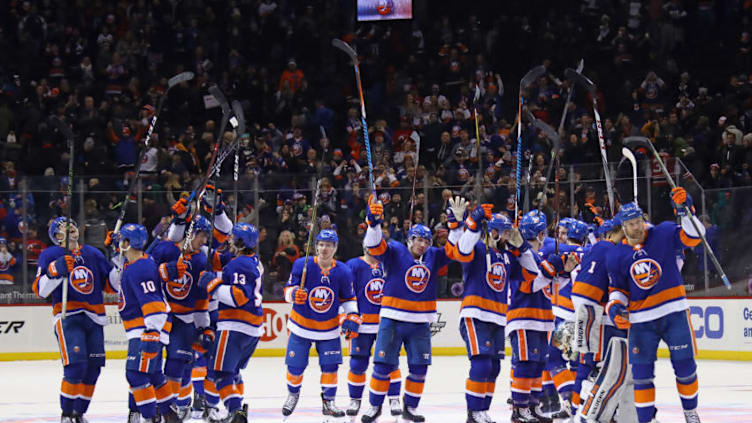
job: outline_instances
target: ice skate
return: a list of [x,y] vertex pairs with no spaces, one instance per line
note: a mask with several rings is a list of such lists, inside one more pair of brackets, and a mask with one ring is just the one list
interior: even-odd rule
[[191,413],[191,409],[190,406],[178,406],[176,412],[177,416],[179,417],[181,421],[187,419]]
[[403,401],[404,405],[402,411],[402,420],[408,422],[425,422],[425,417],[421,415],[415,414],[415,409],[411,407],[407,406],[406,402]]
[[[325,399],[322,392],[321,396],[322,400],[322,413],[324,417],[324,422],[328,422],[335,421],[340,418],[345,416],[345,412],[342,410],[336,407],[334,399]],[[332,420],[333,417],[335,420]]]
[[472,411],[468,410],[466,423],[486,423],[486,420],[484,419],[483,412],[481,411]]
[[552,410],[551,419],[568,419],[572,416],[571,405],[569,401],[566,400],[558,404],[557,411]]
[[352,417],[357,416],[361,406],[361,400],[359,399],[351,399],[350,404],[346,412],[347,416],[351,416]]
[[513,410],[511,418],[511,423],[538,423],[540,422],[532,413],[528,407],[524,406],[513,406]]
[[141,419],[140,414],[136,411],[129,411],[127,422],[128,423],[140,423]]
[[206,406],[205,397],[202,395],[200,395],[196,392],[194,392],[194,395],[191,408],[191,419],[199,419],[203,416]]
[[225,421],[227,423],[248,423],[248,405],[243,403],[243,406],[239,409],[230,414]]
[[61,423],[75,423],[75,420],[73,416],[63,416],[65,415],[61,416]]
[[208,423],[223,423],[225,418],[217,407],[207,407],[204,416],[203,420]]
[[390,412],[392,416],[400,416],[402,413],[402,408],[401,406],[399,397],[391,397],[393,398],[389,398],[389,400]]
[[382,409],[381,405],[377,406],[371,405],[369,409],[362,415],[361,420],[362,423],[372,423],[376,422],[378,418],[381,414]]
[[74,412],[72,416],[75,423],[89,423],[87,419],[82,415],[80,415],[75,412]]
[[282,412],[283,416],[287,417],[287,416],[291,415],[295,408],[299,399],[299,392],[295,393],[290,392],[282,408]]
[[700,423],[701,421],[697,412],[696,409],[694,410],[684,410],[684,414],[686,423]]
[[552,418],[548,417],[544,414],[542,413],[540,404],[534,405],[530,404],[529,409],[532,415],[541,423],[551,423],[553,422]]
[[481,417],[485,420],[481,420],[485,423],[496,423],[490,416],[488,413],[488,410],[483,410],[485,411],[481,411]]
[[179,416],[177,407],[173,404],[168,411],[168,412],[162,415],[161,421],[165,423],[182,423],[182,419]]

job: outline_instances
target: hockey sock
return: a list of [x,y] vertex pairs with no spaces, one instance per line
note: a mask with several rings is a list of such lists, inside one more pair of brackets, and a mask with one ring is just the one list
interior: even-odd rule
[[208,407],[213,408],[218,408],[219,402],[220,400],[219,393],[216,386],[215,379],[216,376],[214,371],[209,371],[206,378],[204,380],[203,388],[206,402]]
[[181,379],[181,384],[176,403],[180,407],[186,407],[190,405],[192,392],[192,383],[191,379],[192,373],[192,369],[190,365],[185,366],[183,371],[183,375]]
[[538,377],[533,379],[531,389],[531,395],[530,400],[531,404],[537,404],[541,402],[543,396],[542,383],[542,377]]
[[551,396],[556,395],[556,388],[553,381],[551,374],[548,370],[544,370],[542,374],[542,386],[543,392],[545,396]]
[[235,374],[234,378],[234,382],[236,390],[237,390],[241,397],[244,395],[244,382],[241,374],[239,372]]
[[84,415],[87,411],[92,398],[97,380],[101,372],[101,367],[97,366],[88,366],[81,385],[79,396],[74,405],[74,410],[80,415]]
[[60,401],[62,413],[65,416],[70,416],[74,410],[76,403],[80,397],[83,387],[83,383],[82,382],[86,373],[86,363],[81,362],[67,365],[64,368],[64,376],[61,384],[60,397]]
[[654,375],[654,363],[649,364],[633,364],[632,369],[634,381],[634,396],[638,419],[640,423],[646,423],[652,420],[656,411],[655,404],[655,388],[653,383]]
[[335,398],[337,389],[337,376],[338,364],[328,364],[326,365],[321,365],[321,374],[320,381],[323,397],[325,399],[330,400]]
[[181,390],[182,380],[186,366],[189,367],[186,361],[178,359],[168,358],[165,363],[164,372],[171,395],[174,398],[178,398],[179,394]]
[[393,371],[389,374],[390,379],[390,383],[387,396],[391,398],[395,397],[399,397],[401,390],[402,379],[401,372],[399,368],[398,368]]
[[288,366],[287,369],[287,382],[288,392],[293,393],[297,393],[300,391],[300,387],[302,383],[303,378],[303,374],[305,369],[300,367]]
[[204,380],[207,374],[206,361],[205,355],[203,354],[194,353],[194,361],[191,374],[191,378],[193,385],[193,389],[198,395],[203,396],[204,394]]
[[578,364],[575,381],[573,386],[573,390],[571,399],[573,412],[579,407],[580,403],[582,386],[582,382],[589,376],[593,368],[592,361],[587,358],[588,355],[592,357],[592,353],[588,353],[583,361],[582,359]]
[[470,411],[479,411],[484,409],[486,392],[486,383],[492,367],[490,355],[477,355],[470,358],[470,365],[469,376],[466,380],[466,386],[465,393],[467,409]]
[[132,399],[132,405],[129,398],[129,406],[133,406],[141,415],[145,419],[153,419],[156,414],[156,395],[154,387],[151,385],[148,374],[143,373],[132,370],[126,370],[126,378],[130,386],[130,392]]
[[482,410],[489,410],[491,405],[495,389],[496,380],[500,372],[501,364],[501,360],[497,358],[491,358],[491,370],[487,379],[486,384],[486,392],[484,400],[484,404]]
[[242,399],[241,395],[237,390],[234,381],[234,374],[229,372],[216,372],[216,378],[215,383],[226,409],[231,413],[241,407]]
[[[162,373],[150,374],[151,383],[155,388],[155,393],[157,404],[161,414],[165,415],[169,413],[172,404],[174,404],[176,396],[173,392],[173,384],[168,381]],[[179,381],[175,381],[176,382],[179,388]]]
[[697,408],[698,402],[698,381],[696,373],[696,364],[694,359],[689,359],[672,361],[672,363],[676,377],[677,389],[681,400],[682,406],[684,410],[693,410]]
[[369,401],[372,406],[379,406],[383,404],[385,396],[388,392],[390,383],[390,373],[395,370],[395,366],[383,363],[374,363],[370,384]]
[[[576,376],[574,372],[566,368],[562,368],[552,373],[553,383],[555,385],[556,389],[563,397],[570,396],[573,389]],[[546,395],[556,395],[552,391],[551,393]]]
[[409,365],[408,363],[409,373],[405,383],[404,392],[405,403],[407,407],[417,408],[421,398],[424,387],[427,370],[427,365]]
[[520,361],[515,364],[513,375],[511,391],[512,395],[512,399],[515,406],[525,407],[531,402],[531,393],[534,379],[537,377],[536,370],[538,366],[536,362],[526,361]]
[[368,366],[368,356],[353,356],[350,360],[350,368],[348,374],[348,390],[351,399],[361,399],[366,381],[366,377],[365,373]]

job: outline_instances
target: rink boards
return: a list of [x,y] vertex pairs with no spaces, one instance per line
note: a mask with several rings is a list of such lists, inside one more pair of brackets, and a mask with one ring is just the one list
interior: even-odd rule
[[[693,329],[696,337],[699,358],[726,360],[752,360],[752,297],[735,299],[715,298],[689,298]],[[44,359],[59,358],[57,342],[53,333],[51,307],[47,305],[0,306],[0,361]],[[464,344],[459,334],[459,301],[455,300],[438,301],[438,321],[431,326],[433,354],[438,355],[461,355],[466,354]],[[291,306],[285,303],[266,303],[264,309],[264,324],[265,332],[256,351],[255,356],[284,356],[287,338],[286,322]],[[107,356],[111,358],[124,358],[127,342],[117,305],[106,305],[108,323],[104,330]],[[669,351],[662,345],[659,356],[667,356]],[[343,341],[343,345],[347,350],[347,343]]]

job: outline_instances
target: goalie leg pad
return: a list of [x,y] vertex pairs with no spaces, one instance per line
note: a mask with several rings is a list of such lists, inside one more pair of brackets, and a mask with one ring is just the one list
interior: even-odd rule
[[581,408],[581,414],[588,419],[599,421],[610,421],[615,413],[621,395],[626,385],[629,373],[628,362],[628,349],[626,340],[622,338],[613,338],[610,342],[601,372],[595,381],[588,398]]
[[583,304],[576,310],[575,317],[575,330],[573,344],[573,349],[578,352],[584,353],[593,352],[598,352],[601,335],[601,325],[604,308],[598,305]]

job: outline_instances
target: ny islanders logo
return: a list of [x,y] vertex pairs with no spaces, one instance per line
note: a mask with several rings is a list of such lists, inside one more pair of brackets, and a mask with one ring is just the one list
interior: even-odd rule
[[487,282],[490,288],[496,292],[502,292],[505,286],[506,276],[506,270],[503,264],[499,262],[495,262],[487,272],[486,277]]
[[382,292],[385,281],[380,278],[374,278],[369,281],[365,287],[364,290],[365,295],[369,302],[375,305],[380,305],[382,298]]
[[630,267],[630,275],[635,284],[641,289],[646,290],[650,289],[656,285],[660,279],[662,272],[660,264],[655,260],[648,258],[643,258],[634,262]]
[[92,294],[94,287],[94,283],[93,272],[84,266],[76,266],[69,276],[69,280],[72,287],[78,292],[85,295]]
[[330,310],[334,301],[334,293],[331,288],[324,286],[316,286],[309,294],[309,305],[316,313],[325,313]]
[[376,9],[378,14],[383,16],[391,13],[394,7],[393,0],[379,0],[377,4]]
[[192,286],[193,279],[191,274],[187,270],[183,277],[175,281],[171,280],[166,283],[166,290],[169,295],[173,298],[177,300],[182,300],[186,298],[189,294]]
[[410,267],[405,274],[405,282],[408,289],[413,292],[418,293],[422,293],[427,287],[430,277],[430,271],[424,264],[417,264]]
[[125,299],[123,293],[121,289],[119,292],[118,290],[118,310],[121,312],[125,309],[126,305]]

